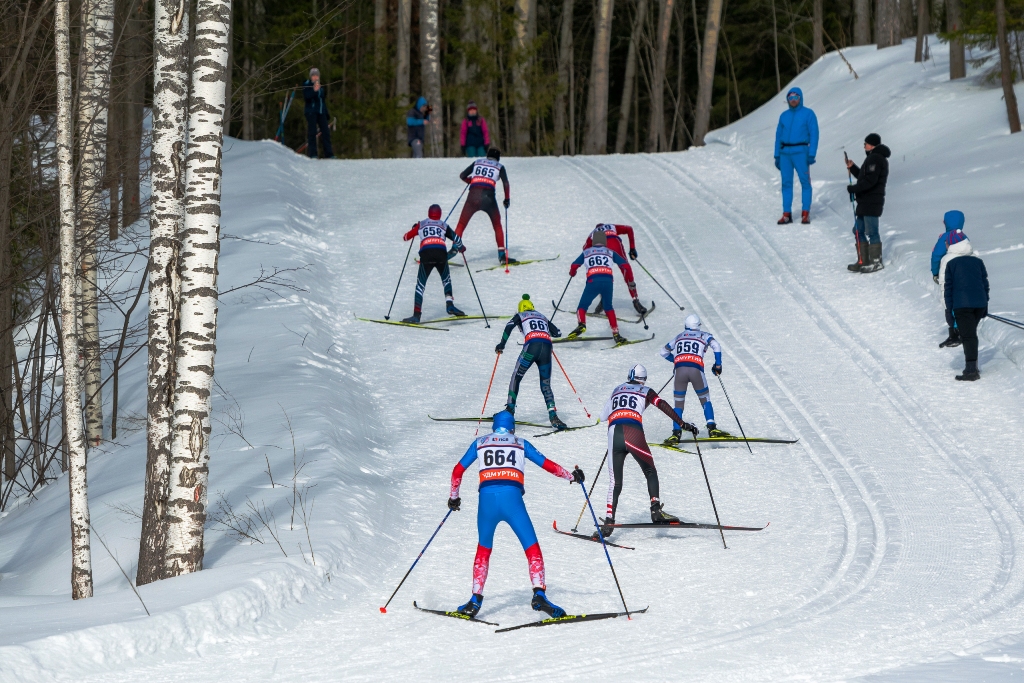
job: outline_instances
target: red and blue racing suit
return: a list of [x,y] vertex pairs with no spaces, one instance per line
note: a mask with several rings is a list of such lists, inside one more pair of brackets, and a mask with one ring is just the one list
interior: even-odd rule
[[577,318],[580,325],[586,325],[586,310],[597,296],[601,295],[601,305],[607,316],[613,332],[617,332],[618,328],[613,303],[613,276],[612,265],[618,265],[628,283],[633,281],[633,274],[629,263],[621,256],[607,247],[601,246],[592,246],[584,250],[570,265],[570,276],[574,277],[580,266],[587,265],[587,283],[577,308]]

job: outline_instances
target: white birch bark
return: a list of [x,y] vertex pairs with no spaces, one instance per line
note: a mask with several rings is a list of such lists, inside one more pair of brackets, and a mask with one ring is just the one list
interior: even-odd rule
[[659,0],[659,18],[657,30],[657,51],[655,57],[653,72],[651,100],[651,112],[647,148],[647,152],[657,152],[660,147],[663,151],[667,145],[664,121],[664,96],[668,48],[671,26],[671,20],[674,9],[674,0]]
[[55,0],[55,39],[57,86],[57,150],[60,213],[61,343],[63,358],[64,387],[63,391],[65,428],[68,463],[72,558],[71,579],[73,599],[89,598],[93,593],[86,466],[86,449],[81,400],[81,381],[77,359],[79,354],[76,317],[77,275],[75,221],[75,196],[72,161],[72,82],[70,66],[70,17],[69,0]]
[[408,105],[407,98],[410,86],[410,61],[411,39],[412,0],[397,0],[396,51],[396,79],[395,94],[399,99],[399,105]]
[[609,60],[612,20],[614,5],[613,0],[597,0],[595,18],[595,34],[590,75],[590,84],[588,89],[587,128],[583,149],[585,154],[605,154],[607,146],[607,122],[609,79]]
[[530,96],[529,75],[532,46],[535,36],[536,0],[515,0],[514,30],[515,38],[513,57],[513,90],[515,94],[513,125],[513,134],[514,154],[525,155],[530,152]]
[[185,133],[188,99],[188,0],[155,0],[153,131],[151,163],[152,203],[150,223],[149,293],[147,395],[147,467],[137,583],[143,585],[163,578],[166,543],[166,508],[168,497],[175,367],[174,358],[177,341],[178,300],[180,285],[178,268],[179,240],[184,213]]
[[96,257],[96,244],[106,215],[102,196],[106,154],[107,126],[109,111],[111,70],[113,58],[114,0],[85,0],[82,7],[84,20],[82,55],[83,82],[79,95],[78,139],[81,164],[78,195],[82,278],[82,351],[84,363],[86,402],[86,433],[89,445],[98,445],[102,439],[102,401]]
[[572,66],[573,54],[573,16],[574,0],[563,0],[560,30],[558,65],[558,89],[555,100],[554,111],[554,124],[557,149],[561,155],[567,150],[566,142],[568,113],[566,109],[567,101],[573,97],[570,86],[570,70]]
[[192,90],[189,103],[188,140],[186,171],[185,220],[181,248],[180,330],[177,350],[169,498],[167,513],[167,549],[164,566],[168,577],[202,570],[204,546],[203,530],[206,519],[211,397],[216,347],[217,311],[217,265],[219,250],[221,168],[230,11],[230,0],[198,0],[192,64]]
[[443,106],[441,88],[440,30],[439,20],[439,0],[420,0],[420,41],[421,81],[423,93],[432,109],[429,120],[425,122],[426,139],[429,143],[431,157],[445,157],[444,148]]
[[704,146],[704,138],[709,128],[713,83],[718,47],[718,41],[721,25],[721,17],[723,6],[723,0],[709,0],[701,58],[701,66],[698,73],[699,78],[698,93],[695,115],[694,146]]

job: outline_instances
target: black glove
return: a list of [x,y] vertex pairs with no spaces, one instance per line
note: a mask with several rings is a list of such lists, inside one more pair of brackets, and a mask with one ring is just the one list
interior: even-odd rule
[[509,208],[510,204],[510,198],[505,198],[503,201],[503,205],[505,209]]
[[719,376],[722,374],[722,368],[721,364],[714,364],[712,368],[712,371],[714,375]]
[[584,482],[585,478],[584,473],[577,465],[572,472],[572,478],[571,483],[575,484]]
[[464,253],[466,252],[466,248],[464,245],[458,248],[459,253]]
[[699,429],[696,425],[683,422],[681,429],[688,431],[695,437],[699,435]]
[[461,498],[455,498],[453,499],[449,499],[447,504],[450,510],[455,511],[459,511],[461,504]]
[[848,193],[852,196],[855,194],[854,191],[855,185],[848,185],[847,189]]
[[496,345],[495,350],[496,354],[500,354],[502,353],[504,349],[504,345],[503,344],[500,344]]
[[638,258],[638,254],[635,248],[631,248],[628,253],[631,259],[635,260]]

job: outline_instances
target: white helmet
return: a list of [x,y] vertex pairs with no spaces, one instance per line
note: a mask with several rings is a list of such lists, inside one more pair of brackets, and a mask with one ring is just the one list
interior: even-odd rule
[[701,326],[701,321],[698,315],[694,314],[690,314],[690,315],[686,317],[684,325],[686,329],[699,330]]
[[641,364],[636,364],[630,371],[628,377],[628,382],[637,382],[642,384],[646,382],[648,377],[647,369]]

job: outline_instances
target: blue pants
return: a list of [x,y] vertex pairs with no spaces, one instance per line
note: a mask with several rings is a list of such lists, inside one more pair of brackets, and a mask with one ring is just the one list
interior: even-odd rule
[[863,217],[857,217],[855,222],[854,233],[856,234],[858,241],[862,242],[866,241],[870,244],[880,244],[879,227],[879,217],[871,216],[865,216]]
[[485,548],[492,548],[495,529],[500,522],[504,521],[511,527],[525,550],[537,543],[537,537],[523,500],[523,491],[515,484],[491,484],[482,488],[479,493],[479,502],[477,520],[479,544]]
[[586,285],[577,308],[586,311],[597,296],[601,295],[601,304],[604,311],[614,311],[612,298],[613,292],[613,278],[606,276],[597,276],[589,280]]
[[307,148],[306,152],[309,157],[314,159],[318,157],[317,134],[317,129],[319,126],[325,158],[333,158],[333,151],[331,141],[331,135],[328,118],[326,114],[306,113],[307,125]]
[[811,206],[812,193],[807,152],[805,147],[801,147],[796,152],[783,151],[780,156],[780,163],[783,211],[790,214],[793,201],[793,175],[794,169],[799,178],[801,186],[802,211],[809,211]]

